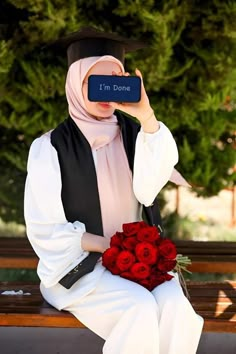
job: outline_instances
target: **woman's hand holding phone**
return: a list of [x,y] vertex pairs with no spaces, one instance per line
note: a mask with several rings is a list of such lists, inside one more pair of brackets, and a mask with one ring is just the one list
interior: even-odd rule
[[[143,130],[148,133],[153,133],[159,130],[159,123],[156,118],[153,110],[151,106],[143,83],[143,79],[140,70],[136,69],[135,73],[141,80],[141,97],[139,102],[133,103],[128,103],[126,102],[122,103],[114,102],[110,102],[113,108],[120,110],[132,116],[137,118],[142,126]],[[123,75],[122,72],[117,73],[113,72],[113,75],[123,76],[129,76],[130,74],[126,72]]]

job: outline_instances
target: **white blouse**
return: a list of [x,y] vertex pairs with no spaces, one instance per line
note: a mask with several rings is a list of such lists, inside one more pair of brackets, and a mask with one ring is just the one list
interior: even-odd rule
[[[67,302],[84,295],[93,289],[101,273],[105,270],[99,261],[93,272],[83,277],[68,290],[61,286],[58,281],[86,257],[89,253],[81,248],[81,238],[87,227],[78,220],[73,223],[66,220],[61,198],[61,176],[57,153],[50,140],[50,131],[35,140],[32,144],[29,152],[24,207],[27,235],[39,259],[37,272],[41,281],[41,292],[48,302],[59,309],[63,308]],[[160,128],[156,133],[150,134],[140,131],[137,138],[134,163],[133,184],[134,192],[138,202],[147,206],[151,205],[159,192],[168,181],[178,160],[178,153],[176,144],[170,131],[161,121]],[[96,167],[96,150],[94,150],[93,155]],[[65,292],[69,296],[65,300]]]

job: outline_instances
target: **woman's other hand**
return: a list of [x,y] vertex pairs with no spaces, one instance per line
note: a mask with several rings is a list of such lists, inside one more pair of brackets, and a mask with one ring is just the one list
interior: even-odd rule
[[110,247],[110,239],[100,236],[86,232],[85,232],[82,237],[81,244],[83,250],[91,252],[98,252],[103,253],[106,249]]
[[[141,98],[139,102],[135,103],[126,103],[128,102],[122,103],[112,102],[110,103],[114,109],[120,110],[138,119],[144,131],[148,133],[152,133],[156,132],[159,128],[159,123],[156,118],[153,110],[151,106],[143,83],[143,79],[140,70],[136,69],[135,73],[141,80]],[[122,72],[113,72],[113,75],[123,76],[130,76],[130,74],[126,72],[127,73],[122,74]]]

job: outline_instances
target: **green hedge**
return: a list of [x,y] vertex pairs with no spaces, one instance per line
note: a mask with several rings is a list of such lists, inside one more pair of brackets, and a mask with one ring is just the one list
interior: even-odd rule
[[106,0],[70,0],[65,2],[61,0],[2,0],[0,6],[0,181],[0,216],[5,220],[15,220],[23,223],[23,194],[28,150],[33,138],[54,127],[67,116],[67,106],[64,93],[66,66],[65,54],[62,58],[44,47],[51,41],[86,25],[92,25],[100,29],[113,31],[125,36],[140,39],[147,43],[147,48],[127,56],[126,67],[132,74],[136,66],[141,69],[149,96],[157,117],[168,125],[174,134],[179,148],[180,158],[178,168],[195,187],[197,193],[206,196],[217,194],[222,188],[233,184],[232,168],[235,162],[233,146],[233,131],[235,127],[236,115],[234,108],[236,100],[236,59],[236,5],[235,1],[205,0],[172,0],[168,1],[140,0],[133,1],[121,0],[110,1]]

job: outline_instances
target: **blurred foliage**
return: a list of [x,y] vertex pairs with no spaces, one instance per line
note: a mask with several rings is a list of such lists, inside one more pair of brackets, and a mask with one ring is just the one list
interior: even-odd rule
[[236,100],[236,71],[235,67],[236,51],[236,2],[232,0],[172,0],[168,1],[140,0],[131,1],[119,0],[69,0],[65,2],[61,0],[2,0],[0,4],[0,180],[0,215],[5,221],[14,220],[23,223],[23,194],[28,150],[32,140],[44,132],[53,128],[67,116],[67,105],[64,92],[64,86],[66,71],[66,53],[60,55],[47,46],[52,41],[83,26],[92,25],[98,29],[116,32],[127,37],[140,39],[147,44],[146,48],[127,55],[126,66],[131,73],[137,66],[142,71],[146,88],[157,117],[171,129],[179,146],[180,160],[178,168],[192,185],[199,195],[209,196],[217,194],[221,189],[234,183],[233,167],[235,163],[234,135],[236,116],[235,104]]
[[235,241],[235,229],[222,223],[217,223],[214,221],[209,219],[203,220],[196,220],[188,216],[182,216],[174,212],[167,212],[163,217],[163,225],[165,232],[165,236],[170,238],[174,240],[177,239],[183,240],[206,241]]
[[[18,281],[36,282],[39,283],[39,281],[40,281],[38,276],[36,270],[22,269],[0,269],[0,282],[4,282],[5,281],[9,282]],[[13,289],[8,289],[11,290]]]

